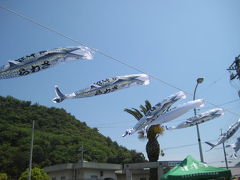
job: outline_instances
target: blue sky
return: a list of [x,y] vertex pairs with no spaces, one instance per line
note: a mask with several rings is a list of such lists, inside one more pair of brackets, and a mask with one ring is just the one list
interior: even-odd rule
[[[204,82],[198,86],[197,97],[202,98],[209,102],[205,107],[198,110],[198,114],[214,107],[210,103],[218,105],[234,100],[235,102],[222,106],[226,110],[224,116],[200,125],[200,131],[202,142],[210,140],[216,141],[220,133],[220,128],[224,131],[239,118],[239,99],[237,92],[240,87],[240,83],[237,79],[233,86],[229,81],[229,74],[226,69],[240,53],[240,14],[239,10],[240,2],[236,0],[227,1],[221,0],[204,0],[198,1],[184,0],[180,1],[176,0],[155,0],[149,1],[137,0],[127,1],[93,0],[83,1],[71,0],[67,1],[47,0],[38,1],[22,0],[0,0],[0,5],[11,9],[33,19],[37,22],[55,30],[124,62],[158,78],[151,80],[151,84],[147,86],[137,86],[106,95],[81,99],[67,100],[59,104],[52,103],[51,99],[55,97],[54,85],[59,85],[63,92],[68,93],[87,87],[92,83],[106,78],[120,75],[135,74],[139,72],[98,53],[95,54],[94,61],[77,61],[63,64],[47,70],[24,77],[0,81],[0,95],[5,96],[9,95],[22,100],[29,100],[50,107],[64,108],[78,119],[85,122],[91,127],[97,127],[100,133],[111,138],[129,149],[134,149],[145,154],[145,147],[146,141],[139,141],[136,134],[124,138],[120,137],[126,129],[131,127],[137,122],[132,116],[123,111],[124,108],[137,107],[147,99],[156,104],[166,97],[176,92],[180,89],[188,93],[187,99],[178,102],[177,104],[191,100],[197,77],[205,77]],[[13,60],[38,51],[62,47],[79,45],[74,42],[29,22],[7,11],[0,8],[0,64],[4,65],[8,60]],[[167,131],[158,139],[166,155],[159,160],[183,160],[188,154],[200,160],[197,142],[196,127],[172,131]],[[205,161],[211,165],[223,166],[223,151],[220,147],[208,152],[209,147],[203,143],[202,147]],[[193,110],[168,124],[175,125],[189,117],[193,116]],[[238,134],[228,141],[234,142]]]

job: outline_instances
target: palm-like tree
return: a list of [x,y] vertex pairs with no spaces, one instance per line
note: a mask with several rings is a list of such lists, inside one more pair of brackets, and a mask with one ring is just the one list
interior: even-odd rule
[[[163,134],[164,130],[164,128],[159,125],[152,125],[147,132],[147,137],[148,141],[146,145],[146,150],[148,158],[150,162],[157,162],[159,157],[160,151],[160,146],[157,139],[159,136],[159,135]],[[145,102],[145,107],[144,105],[140,105],[140,110],[139,110],[135,108],[129,109],[125,108],[124,111],[127,112],[132,115],[138,120],[140,120],[152,107],[151,103],[147,100]],[[150,169],[150,180],[156,180],[158,176],[157,175],[157,169],[153,168],[155,169]],[[140,132],[139,134],[139,138],[141,139],[144,138],[144,134]]]

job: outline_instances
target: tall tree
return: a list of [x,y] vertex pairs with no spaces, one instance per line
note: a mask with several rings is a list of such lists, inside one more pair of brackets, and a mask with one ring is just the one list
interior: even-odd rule
[[[163,134],[164,130],[160,125],[153,125],[148,129],[146,138],[144,135],[144,133],[140,132],[138,138],[140,139],[147,138],[148,140],[146,146],[146,150],[149,161],[150,162],[157,162],[159,158],[160,152],[160,145],[157,139],[159,136],[159,135]],[[151,103],[147,100],[145,101],[145,105],[140,105],[140,110],[133,108],[131,109],[125,108],[124,111],[132,115],[138,120],[140,120],[152,107]],[[156,168],[151,168],[150,171],[150,179],[148,180],[157,180],[158,178],[158,173]]]
[[145,162],[144,155],[135,151],[131,151],[114,141],[98,132],[97,128],[89,128],[86,123],[80,121],[63,109],[45,107],[38,104],[31,104],[31,102],[18,100],[12,97],[4,97],[0,96],[0,171],[5,173],[12,179],[17,179],[20,175],[29,165],[29,151],[31,139],[32,125],[32,120],[35,119],[35,129],[32,161],[33,167],[37,167],[41,168],[52,165],[66,163],[74,163],[78,162],[80,155],[79,149],[83,144],[86,151],[84,154],[84,160],[105,163],[132,163]]
[[0,173],[0,180],[7,180],[8,178],[7,174],[5,173]]
[[[48,180],[50,179],[47,173],[45,173],[43,169],[37,168],[36,167],[32,169],[31,179],[34,180]],[[19,180],[27,180],[28,178],[29,173],[29,169],[26,169],[21,175],[18,179]]]

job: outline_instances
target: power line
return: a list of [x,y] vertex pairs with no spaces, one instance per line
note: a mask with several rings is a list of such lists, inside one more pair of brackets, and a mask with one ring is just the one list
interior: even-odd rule
[[223,79],[225,77],[225,73],[217,79],[210,83],[207,87],[207,89],[211,87],[211,86],[215,84],[219,81]]
[[163,148],[164,151],[172,149],[177,149],[186,147],[195,146],[199,144],[197,143],[193,143],[195,144],[190,144],[178,146],[169,147],[165,148]]
[[[226,102],[218,105],[220,107],[225,106],[229,104],[235,103],[239,101],[240,101],[239,97],[238,99],[233,100],[229,101]],[[202,107],[198,110],[208,109],[212,107],[210,106],[204,106],[206,107]]]
[[226,102],[227,103],[220,104],[220,106],[224,106],[229,104],[234,103],[240,100],[238,99],[240,98],[230,101]]
[[[170,147],[164,148],[162,148],[164,151],[172,149],[175,149],[187,147],[194,146],[198,145],[198,143],[193,143],[195,144],[188,144],[177,146]],[[218,147],[211,150],[216,150],[223,149],[223,147]],[[210,142],[212,141],[216,141],[219,139],[215,139],[213,140],[206,140]],[[231,139],[233,139],[237,136],[239,135],[235,134]],[[201,144],[206,144],[202,142]]]
[[55,30],[54,29],[40,23],[39,23],[33,19],[26,16],[11,9],[4,7],[0,5],[0,9],[1,8],[14,14],[32,23],[50,31],[59,35],[74,42],[78,44],[80,44],[84,46],[87,46],[94,51],[97,52],[102,55],[119,63],[141,73],[143,73],[148,74],[151,78],[156,79],[169,86],[175,89],[181,90],[183,90],[167,82],[162,80],[155,76],[149,74],[145,72],[140,69],[133,66],[122,61],[107,54],[97,49],[91,47],[85,44],[80,41],[73,38],[65,34]]
[[[188,144],[177,146],[170,147],[164,148],[162,149],[164,150],[175,149],[187,147],[194,146],[198,145],[198,143],[193,143],[195,144]],[[207,140],[210,141],[215,141],[218,139],[213,139],[215,140]],[[201,144],[206,144],[202,142],[201,142]]]
[[[85,44],[77,40],[76,40],[69,36],[65,35],[65,34],[55,30],[54,29],[40,23],[39,23],[33,19],[26,16],[20,13],[8,8],[1,5],[0,4],[0,8],[1,8],[18,16],[25,20],[30,22],[41,27],[59,35],[72,41],[78,44],[80,44],[84,46],[86,46]],[[91,49],[93,49],[92,47]]]
[[[32,23],[59,35],[76,43],[85,46],[87,46],[83,43],[65,34],[55,30],[54,29],[40,23],[39,23],[33,19],[26,16],[22,14],[8,8],[4,7],[0,5],[0,9],[1,8],[14,14]],[[100,54],[121,64],[141,73],[143,73],[147,74],[152,78],[161,82],[166,85],[175,89],[183,91],[183,90],[161,79],[153,75],[149,74],[142,70],[122,61],[107,54],[101,51],[94,48],[88,46],[89,48]],[[187,145],[178,146],[165,148],[163,149],[166,150],[180,148],[192,146],[198,145],[196,144],[189,144]],[[238,99],[236,100],[230,101],[226,103],[219,105],[209,102],[208,103],[214,106],[218,107],[232,103],[238,101]],[[237,113],[232,112],[227,109],[224,110],[227,111],[232,114],[239,116],[239,114]],[[218,81],[222,79],[220,78],[208,86],[210,86]],[[109,126],[110,127],[97,127],[100,128],[113,128]],[[192,93],[187,92],[188,94],[193,95]]]
[[[212,162],[207,162],[207,164],[213,164],[220,163],[224,163],[224,161],[214,161]],[[233,163],[235,162],[229,161],[227,162],[229,163]]]
[[[89,46],[87,46],[91,49],[96,52],[123,65],[129,68],[141,73],[148,74],[149,76],[150,77],[168,86],[178,90],[183,91],[192,96],[193,96],[193,94],[183,90],[161,79],[156,76],[149,74],[142,70],[134,66],[122,61],[107,54],[101,51],[96,49]],[[58,31],[54,29],[40,23],[31,18],[28,17],[20,13],[8,8],[1,5],[0,4],[0,8],[1,8],[22,18],[23,19],[41,27],[47,30],[57,34],[78,44],[85,46],[86,46],[88,45],[86,45],[78,40],[77,40]],[[232,114],[238,116],[240,116],[240,114],[233,112],[227,109],[224,110],[227,111]],[[220,107],[220,106],[215,104],[208,101],[205,101],[208,103],[216,107]]]

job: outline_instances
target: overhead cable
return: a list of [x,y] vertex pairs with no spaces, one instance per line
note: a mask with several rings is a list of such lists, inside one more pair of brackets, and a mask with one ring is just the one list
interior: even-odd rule
[[[91,47],[85,44],[80,41],[73,38],[69,36],[54,29],[40,23],[35,20],[20,13],[8,8],[1,5],[0,4],[0,8],[5,10],[18,16],[28,21],[45,29],[52,32],[57,34],[78,44],[89,47],[89,48],[98,53],[123,65],[138,72],[142,73],[147,74],[152,78],[170,87],[178,90],[183,91],[192,96],[193,96],[193,94],[183,90],[161,79],[156,76],[150,74],[134,66],[122,61],[107,54],[97,49]],[[227,111],[232,114],[239,117],[240,115],[240,114],[233,112],[227,109],[223,109],[226,111]],[[215,104],[208,101],[205,101],[208,103],[216,107],[220,107],[220,106]]]

